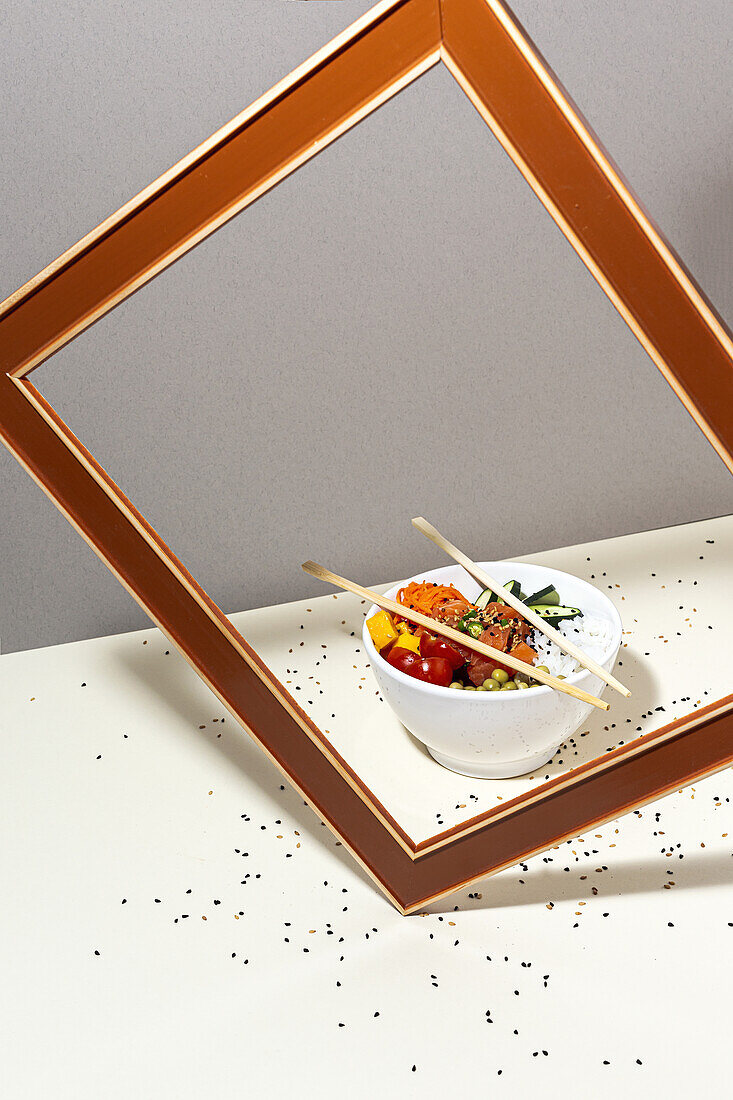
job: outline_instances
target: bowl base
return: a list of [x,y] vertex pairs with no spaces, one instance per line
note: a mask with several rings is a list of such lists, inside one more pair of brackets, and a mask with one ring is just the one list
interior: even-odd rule
[[442,766],[456,773],[474,778],[497,779],[503,779],[523,775],[543,766],[549,762],[554,754],[555,748],[548,754],[544,752],[532,757],[501,763],[472,764],[463,760],[446,756],[426,746],[433,759]]

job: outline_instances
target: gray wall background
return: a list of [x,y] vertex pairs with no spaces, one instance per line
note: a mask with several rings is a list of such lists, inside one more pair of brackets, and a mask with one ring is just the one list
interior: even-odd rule
[[[439,557],[409,526],[409,517],[423,512],[475,556],[504,556],[702,518],[733,511],[733,484],[724,467],[445,70],[437,68],[37,370],[33,379],[218,603],[228,612],[321,592],[298,568],[310,556],[367,583],[412,573]],[[0,298],[9,293],[365,10],[368,0],[221,0],[94,5],[75,0],[2,5]],[[589,5],[586,0],[515,0],[514,8],[662,229],[725,317],[733,318],[732,10],[729,0],[627,0]],[[4,450],[0,460],[0,636],[5,652],[139,627],[147,618]]]

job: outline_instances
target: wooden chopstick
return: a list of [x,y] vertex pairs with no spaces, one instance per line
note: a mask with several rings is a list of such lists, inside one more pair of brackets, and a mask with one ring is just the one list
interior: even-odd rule
[[312,561],[306,561],[301,567],[305,572],[321,580],[351,592],[389,612],[424,627],[432,633],[439,634],[463,646],[495,660],[574,698],[605,711],[609,709],[608,703],[539,669],[456,630],[451,627],[334,573]]
[[565,652],[574,657],[582,666],[596,675],[626,698],[632,693],[611,674],[525,604],[508,590],[502,587],[487,573],[438,532],[429,522],[422,517],[412,518],[412,524],[464,568],[479,584],[501,595],[501,600],[518,611],[532,624],[554,642]]

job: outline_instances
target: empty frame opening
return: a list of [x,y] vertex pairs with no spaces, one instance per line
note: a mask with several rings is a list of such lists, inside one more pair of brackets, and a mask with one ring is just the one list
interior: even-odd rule
[[[729,475],[630,332],[442,65],[429,72],[39,368],[32,380],[221,607],[232,610],[278,602],[318,591],[297,569],[303,557],[318,557],[369,583],[411,573],[433,560],[406,523],[417,510],[432,516],[479,558],[509,556],[713,515]],[[660,443],[679,439],[677,458]]]

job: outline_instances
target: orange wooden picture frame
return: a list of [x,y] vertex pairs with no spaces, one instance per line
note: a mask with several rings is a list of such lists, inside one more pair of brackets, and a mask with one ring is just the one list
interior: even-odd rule
[[403,914],[733,762],[733,696],[728,696],[559,777],[507,805],[452,828],[422,845],[410,841],[286,690],[31,383],[31,371],[78,334],[433,65],[444,63],[726,464],[733,473],[733,343],[728,329],[645,213],[582,116],[502,0],[384,0],[56,260],[0,306],[0,436],[10,450],[223,703],[360,862]]

